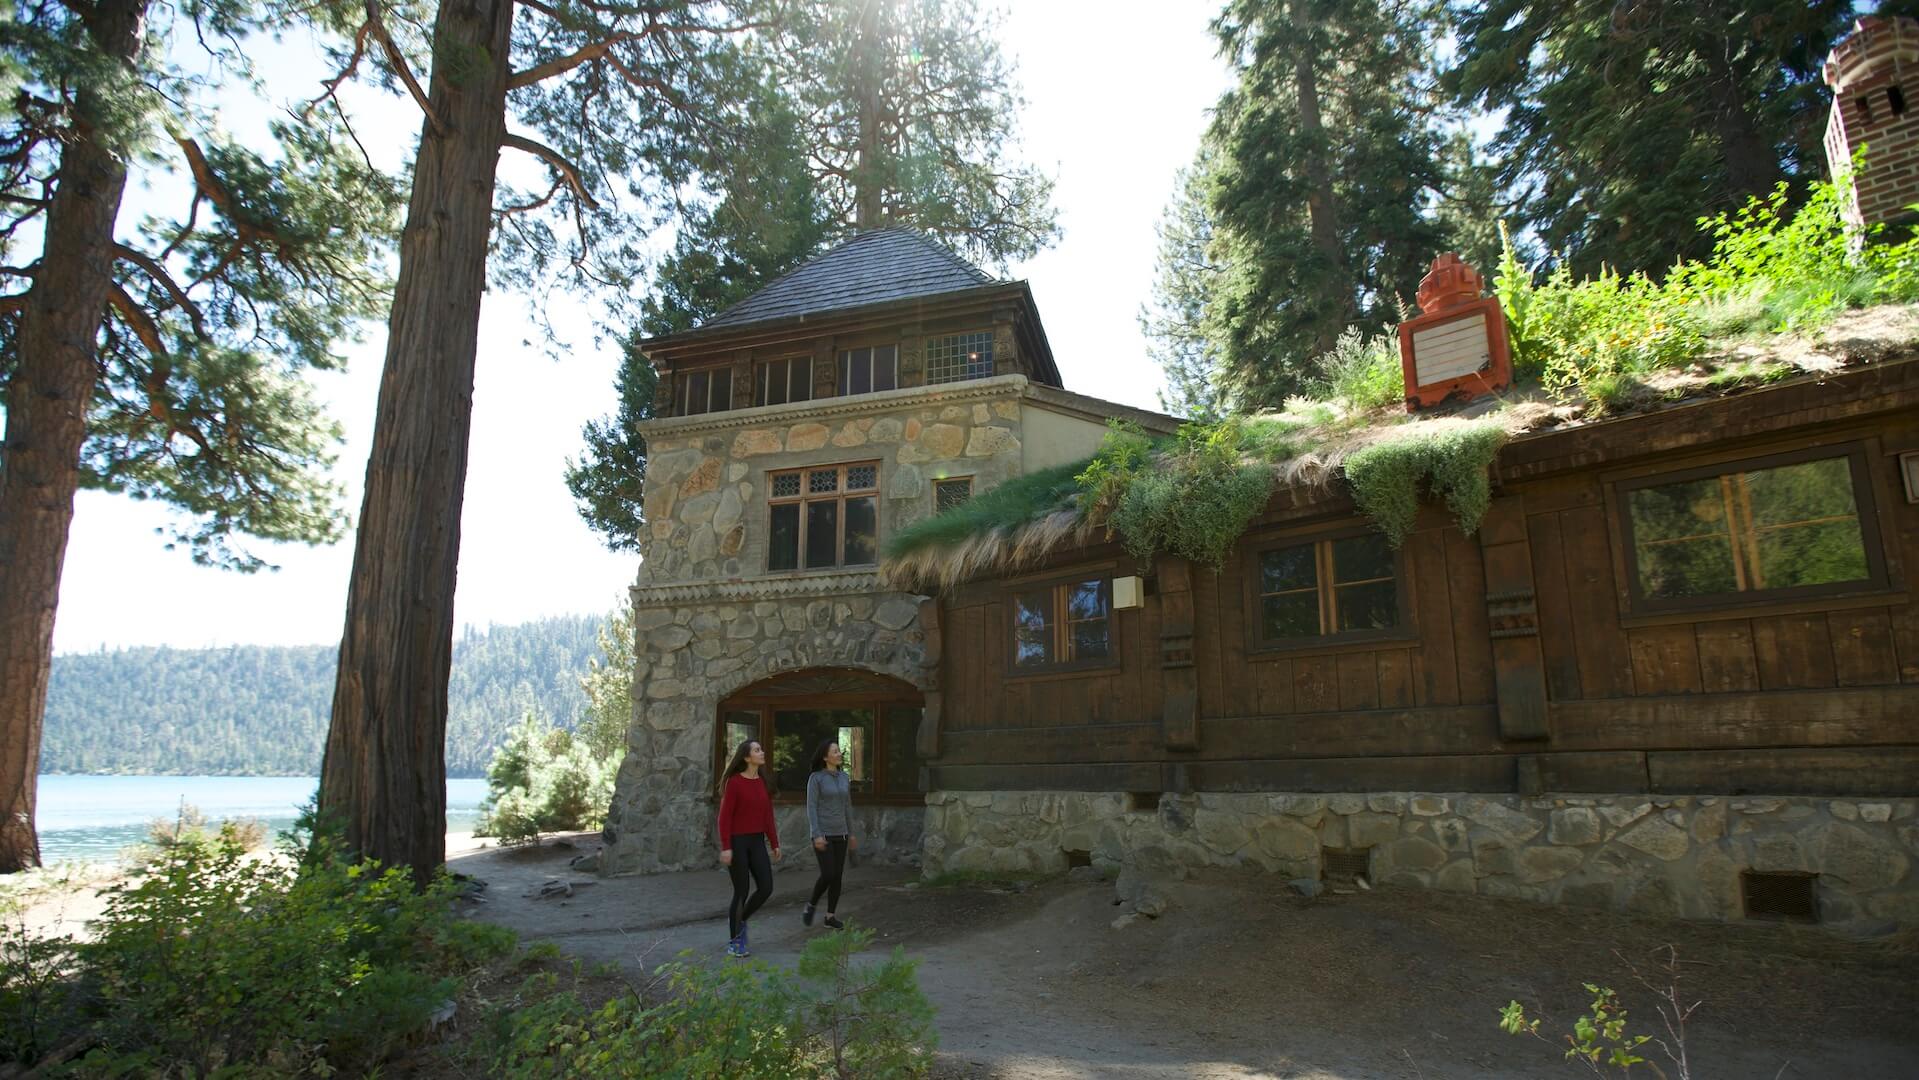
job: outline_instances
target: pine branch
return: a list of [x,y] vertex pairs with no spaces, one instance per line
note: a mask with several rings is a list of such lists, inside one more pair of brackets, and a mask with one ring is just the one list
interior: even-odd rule
[[606,56],[614,46],[626,41],[636,40],[646,35],[633,32],[622,32],[584,47],[570,54],[513,74],[509,78],[507,85],[509,91],[531,85],[574,69],[582,65]]
[[146,311],[117,282],[112,285],[110,304],[134,332],[136,336],[154,359],[163,361],[170,357],[157,326]]
[[175,303],[187,313],[197,336],[203,339],[208,338],[201,309],[175,281],[162,264],[144,253],[122,244],[115,244],[117,257],[132,263],[144,271],[150,279],[168,293]]
[[544,160],[558,172],[581,203],[589,209],[599,210],[599,204],[587,189],[576,166],[557,151],[545,145],[519,135],[509,134],[503,139],[503,146],[523,151]]
[[431,105],[428,97],[411,71],[404,56],[392,38],[385,25],[379,0],[364,0],[369,22],[365,25],[380,44],[388,61],[404,84],[426,117],[430,126],[435,133],[444,133],[444,127]]

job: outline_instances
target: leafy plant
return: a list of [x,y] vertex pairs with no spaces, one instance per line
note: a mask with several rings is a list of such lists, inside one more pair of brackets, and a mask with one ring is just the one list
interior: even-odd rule
[[1214,425],[1188,424],[1180,429],[1177,446],[1151,464],[1129,473],[1123,492],[1105,522],[1120,534],[1130,554],[1146,563],[1158,552],[1169,552],[1218,570],[1253,517],[1262,511],[1272,492],[1275,477],[1267,465],[1242,461],[1240,428],[1235,420]]
[[610,806],[617,763],[597,759],[587,741],[555,726],[534,711],[529,711],[495,756],[488,769],[488,790],[474,834],[495,837],[509,843],[532,842],[542,833],[598,829]]
[[294,1074],[370,1068],[453,994],[454,975],[509,950],[514,935],[500,928],[455,919],[449,910],[453,886],[444,876],[426,891],[416,891],[410,873],[337,858],[330,844],[315,845],[307,860],[252,858],[230,826],[209,838],[189,836],[161,851],[143,879],[111,889],[92,941],[53,939],[29,944],[12,937],[0,941],[0,1016],[9,1035],[0,1047],[8,1059],[30,1065],[57,1045],[86,1051],[77,1066],[86,1075]]
[[489,1072],[509,1078],[574,1077],[588,1079],[639,1076],[677,1080],[716,1080],[744,1076],[774,1080],[829,1077],[887,1080],[925,1075],[935,1043],[931,1007],[917,986],[916,965],[899,949],[875,964],[857,960],[872,942],[872,930],[857,929],[813,939],[802,952],[795,973],[749,964],[714,967],[683,959],[658,969],[656,1002],[643,993],[623,994],[595,1008],[551,974],[536,975],[522,988],[517,1000],[497,1013]]
[[939,514],[901,528],[885,541],[885,557],[893,560],[925,549],[947,547],[974,537],[1016,529],[1048,513],[1077,506],[1081,490],[1077,477],[1092,463],[1088,461],[1033,471],[1007,480]]
[[1352,412],[1361,412],[1401,403],[1405,397],[1403,368],[1397,340],[1390,334],[1367,335],[1357,327],[1349,327],[1339,337],[1332,351],[1318,359],[1319,375],[1315,388],[1328,399],[1340,403]]
[[1496,419],[1454,425],[1410,424],[1394,435],[1357,450],[1345,459],[1344,472],[1361,511],[1373,521],[1397,548],[1413,531],[1422,492],[1443,498],[1463,532],[1473,533],[1490,502],[1490,467],[1508,433]]
[[[1666,1071],[1639,1052],[1650,1043],[1658,1047],[1673,1067],[1675,1080],[1689,1080],[1691,1073],[1686,1044],[1686,1024],[1700,1002],[1685,1003],[1680,994],[1681,966],[1674,948],[1666,945],[1657,966],[1662,977],[1656,985],[1628,961],[1636,979],[1659,999],[1657,1008],[1666,1036],[1632,1032],[1628,1026],[1628,1016],[1615,990],[1592,983],[1582,984],[1591,998],[1587,1011],[1574,1022],[1573,1030],[1563,1037],[1569,1048],[1565,1053],[1566,1060],[1580,1062],[1596,1075],[1615,1069],[1627,1074],[1640,1064],[1662,1080],[1668,1080]],[[1528,1035],[1546,1042],[1539,1019],[1527,1017],[1524,1007],[1516,999],[1500,1010],[1499,1028],[1511,1035]]]

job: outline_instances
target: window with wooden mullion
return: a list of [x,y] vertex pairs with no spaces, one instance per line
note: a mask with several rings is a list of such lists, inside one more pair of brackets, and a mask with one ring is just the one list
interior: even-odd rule
[[795,356],[762,362],[759,366],[757,405],[772,405],[812,400],[812,358],[808,356]]
[[729,410],[732,406],[732,369],[727,367],[716,367],[683,372],[675,376],[675,390],[676,414],[682,416]]
[[1260,552],[1257,569],[1261,640],[1277,642],[1393,629],[1398,621],[1396,560],[1390,547],[1380,534],[1370,533],[1357,536],[1319,540]]
[[768,571],[871,565],[877,563],[877,461],[846,465],[817,467],[772,473],[768,476],[770,517]]
[[1110,660],[1112,653],[1110,580],[1102,578],[1056,584],[1015,594],[1013,605],[1013,654],[1015,667],[1032,669],[1080,664]]

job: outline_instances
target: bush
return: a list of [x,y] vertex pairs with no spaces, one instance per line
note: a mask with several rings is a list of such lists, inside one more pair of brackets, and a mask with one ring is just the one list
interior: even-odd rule
[[793,975],[753,964],[710,967],[684,961],[660,969],[665,992],[656,1004],[627,993],[593,1009],[551,975],[537,975],[495,1019],[495,1047],[488,1063],[490,1073],[513,1078],[599,1078],[636,1077],[708,1080],[747,1076],[769,1080],[822,1076],[882,1080],[925,1075],[935,1043],[931,1007],[917,987],[916,964],[899,949],[875,964],[855,960],[872,942],[871,930],[853,929],[815,938],[805,948]]
[[1388,333],[1367,337],[1357,326],[1342,332],[1331,352],[1318,359],[1319,375],[1315,388],[1327,399],[1338,402],[1350,411],[1361,412],[1402,403],[1405,398],[1403,368],[1397,339]]
[[496,837],[507,843],[527,843],[548,832],[599,829],[610,806],[617,764],[598,759],[586,741],[530,711],[497,752],[488,769],[488,790],[474,834]]
[[[1080,476],[1091,506],[1110,506],[1105,523],[1120,534],[1130,554],[1145,564],[1158,552],[1170,553],[1219,570],[1248,522],[1263,510],[1272,492],[1275,477],[1267,465],[1242,461],[1243,432],[1237,421],[1183,425],[1175,446],[1151,460],[1124,436],[1110,434],[1099,458]],[[1098,471],[1106,462],[1117,462],[1104,472]]]
[[511,932],[453,918],[449,879],[417,893],[408,872],[326,857],[298,869],[289,860],[250,858],[233,829],[224,829],[211,839],[189,838],[162,850],[139,883],[113,888],[91,943],[58,939],[26,946],[10,938],[0,950],[0,1020],[9,1034],[0,1051],[29,1064],[56,1046],[84,1046],[88,1051],[71,1068],[82,1075],[286,1075],[372,1067],[453,994],[453,974],[510,949]]
[[1472,535],[1490,502],[1490,465],[1508,436],[1497,419],[1457,425],[1409,424],[1401,432],[1356,451],[1342,465],[1360,510],[1384,532],[1393,546],[1399,547],[1414,529],[1422,490],[1445,500],[1462,532]]
[[220,835],[228,835],[246,850],[255,850],[266,846],[269,834],[265,823],[256,818],[224,818],[214,825],[199,808],[183,799],[174,817],[157,817],[149,820],[147,827],[148,841],[127,847],[122,853],[122,862],[136,871],[152,862],[160,852],[188,843],[205,844]]

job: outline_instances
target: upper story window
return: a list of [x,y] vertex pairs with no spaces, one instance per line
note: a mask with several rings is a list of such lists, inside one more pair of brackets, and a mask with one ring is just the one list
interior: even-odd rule
[[927,339],[925,343],[926,381],[929,385],[991,376],[994,370],[993,351],[993,335],[989,330]]
[[1110,578],[1097,576],[1022,590],[1014,595],[1012,605],[1012,657],[1015,670],[1028,670],[1105,665],[1115,657]]
[[732,370],[722,367],[679,372],[674,375],[674,414],[681,416],[726,410],[732,407]]
[[896,344],[866,348],[844,350],[839,353],[838,392],[841,396],[895,389],[898,385]]
[[1371,634],[1395,629],[1400,623],[1398,560],[1383,534],[1368,532],[1357,535],[1322,539],[1257,551],[1253,576],[1257,593],[1257,631],[1260,642],[1271,644],[1304,643],[1312,639]]
[[877,562],[877,495],[879,463],[869,462],[769,473],[770,524],[768,558],[768,571],[872,565]]
[[807,355],[761,362],[757,368],[757,403],[761,405],[773,405],[810,400],[812,396],[813,378],[812,358]]
[[1796,596],[1884,584],[1886,570],[1871,516],[1870,488],[1863,455],[1823,449],[1757,459],[1644,478],[1619,485],[1630,580],[1636,605],[1648,609],[1693,606],[1703,602]]

